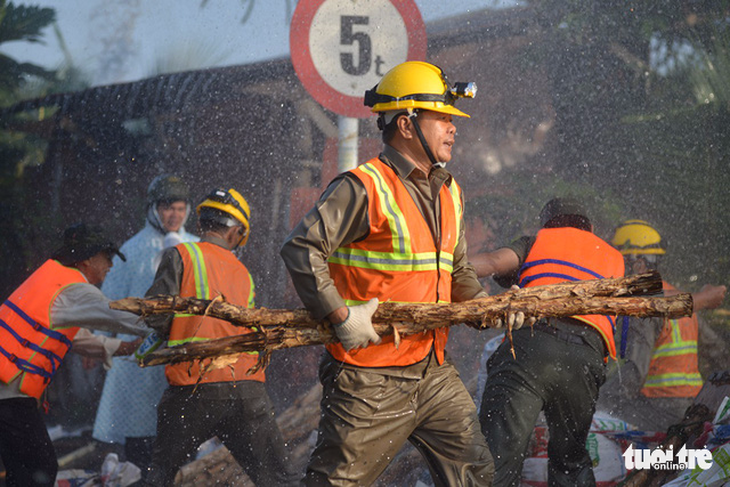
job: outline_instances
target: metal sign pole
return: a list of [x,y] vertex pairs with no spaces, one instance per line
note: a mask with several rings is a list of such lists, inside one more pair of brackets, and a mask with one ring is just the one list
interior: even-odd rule
[[358,163],[358,139],[359,119],[342,116],[338,116],[338,172],[344,172],[355,168]]

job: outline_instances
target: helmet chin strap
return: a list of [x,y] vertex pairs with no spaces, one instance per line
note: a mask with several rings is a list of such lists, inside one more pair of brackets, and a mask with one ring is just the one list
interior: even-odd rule
[[431,162],[432,166],[440,167],[442,168],[446,166],[444,162],[437,161],[426,140],[421,129],[417,119],[418,117],[418,111],[410,108],[408,110],[408,116],[412,123],[414,127],[424,151]]
[[236,258],[240,260],[243,256],[243,250],[245,246],[241,245],[243,241],[246,237],[248,233],[246,230],[240,237],[236,246],[232,251]]

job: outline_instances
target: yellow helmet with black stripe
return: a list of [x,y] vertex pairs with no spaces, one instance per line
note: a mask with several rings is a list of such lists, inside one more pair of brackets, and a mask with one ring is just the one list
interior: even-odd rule
[[384,112],[396,110],[421,109],[444,113],[456,116],[469,117],[469,115],[453,106],[456,100],[463,97],[472,98],[476,95],[476,83],[456,83],[452,86],[448,82],[441,68],[429,63],[418,61],[407,61],[396,66],[385,74],[379,83],[372,89],[365,92],[364,105],[371,107],[372,112]]
[[624,255],[662,255],[666,252],[662,245],[661,236],[658,231],[647,222],[642,220],[627,220],[620,226],[616,230],[611,244],[618,249]]
[[202,221],[206,219],[215,221],[226,226],[233,226],[242,225],[245,232],[239,245],[241,247],[245,245],[248,239],[250,232],[250,209],[246,200],[239,192],[232,188],[227,190],[219,188],[211,192],[196,208],[197,213]]

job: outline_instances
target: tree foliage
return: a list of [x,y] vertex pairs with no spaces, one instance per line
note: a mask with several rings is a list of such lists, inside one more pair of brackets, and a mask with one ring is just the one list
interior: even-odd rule
[[[49,213],[38,207],[37,203],[29,194],[24,186],[23,171],[28,165],[41,164],[45,159],[47,142],[37,135],[12,130],[10,126],[30,119],[41,120],[47,113],[24,113],[19,115],[4,114],[0,122],[0,218],[4,229],[0,236],[0,273],[5,277],[0,287],[0,296],[6,296],[25,276],[32,258],[32,245],[28,244]],[[22,63],[0,53],[0,107],[9,106],[22,100],[65,89],[77,84],[68,80],[78,79],[77,72],[72,69],[63,70],[61,79],[58,71],[49,70],[31,63]],[[43,43],[44,29],[55,22],[56,14],[54,9],[20,5],[0,0],[0,44],[8,42],[20,42]]]
[[726,283],[730,270],[726,249],[730,247],[727,187],[730,181],[727,169],[730,150],[728,82],[730,74],[730,3],[726,1],[690,1],[666,2],[659,0],[626,3],[622,1],[537,0],[532,4],[545,30],[545,42],[524,51],[525,60],[539,58],[549,67],[560,142],[560,175],[620,194],[624,211],[622,218],[642,218],[656,225],[669,246],[665,272],[679,284],[691,286],[692,281]]
[[[16,41],[35,43],[42,43],[42,30],[55,21],[55,9],[32,6],[17,6],[5,0],[0,0],[0,44]],[[4,106],[13,99],[7,93],[19,88],[28,75],[49,79],[53,77],[54,73],[32,63],[20,63],[5,55],[0,54],[0,92],[3,96],[0,101]]]

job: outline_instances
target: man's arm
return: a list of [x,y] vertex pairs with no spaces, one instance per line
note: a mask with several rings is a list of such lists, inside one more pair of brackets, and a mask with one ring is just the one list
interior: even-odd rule
[[84,357],[102,361],[105,369],[109,370],[113,365],[112,356],[131,355],[141,342],[141,338],[131,342],[124,342],[119,339],[100,335],[95,335],[89,329],[81,328],[73,340],[72,351]]
[[[710,284],[705,284],[699,292],[692,293],[693,305],[693,311],[696,312],[705,309],[714,309],[720,306],[723,302],[727,291],[727,287],[723,285],[719,286],[715,286]],[[665,296],[675,295],[681,292],[680,290],[665,290]]]
[[476,273],[479,278],[487,277],[491,277],[495,275],[502,275],[511,273],[518,269],[520,264],[518,256],[512,248],[504,247],[494,251],[488,252],[483,252],[475,255],[470,260],[475,269]]
[[[151,286],[144,295],[148,297],[160,295],[179,295],[182,280],[183,266],[182,259],[177,249],[173,247],[164,250],[153,282]],[[153,315],[146,318],[147,325],[166,338],[168,337],[173,318],[171,314],[162,314],[158,315]]]
[[363,186],[353,176],[341,175],[334,179],[312,209],[292,231],[283,244],[280,253],[289,272],[296,290],[305,307],[318,319],[327,318],[334,323],[341,323],[347,316],[347,309],[330,275],[327,259],[336,249],[366,236],[369,229],[367,205],[367,195]]
[[534,236],[524,236],[515,240],[505,247],[496,251],[508,250],[514,253],[517,262],[511,262],[510,256],[502,268],[492,274],[494,281],[503,288],[509,288],[519,283],[519,272],[522,265],[526,259],[536,239]]
[[484,297],[489,295],[477,278],[477,274],[472,264],[467,257],[467,248],[468,244],[466,240],[464,222],[462,217],[459,237],[454,252],[454,256],[452,276],[452,289],[451,298],[452,302],[461,302],[476,298]]
[[68,286],[60,293],[54,301],[51,308],[51,319],[54,327],[60,327],[75,326],[89,329],[145,336],[149,330],[137,316],[131,313],[110,309],[109,304],[110,300],[94,285],[87,283],[76,283]]

